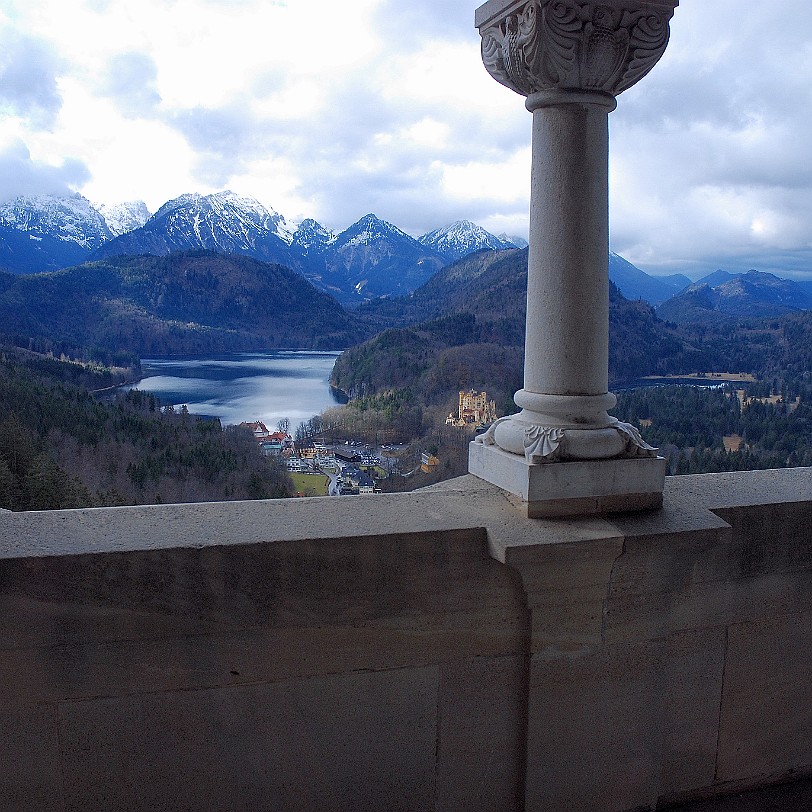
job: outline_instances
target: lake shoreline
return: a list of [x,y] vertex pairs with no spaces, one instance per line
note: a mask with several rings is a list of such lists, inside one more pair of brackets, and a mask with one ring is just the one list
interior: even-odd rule
[[273,350],[266,352],[248,352],[194,355],[155,356],[141,359],[142,376],[137,380],[112,388],[109,393],[137,390],[154,395],[162,404],[180,408],[185,405],[191,415],[219,419],[222,425],[234,425],[244,422],[263,422],[271,428],[281,419],[288,419],[293,429],[329,407],[345,403],[345,395],[328,382],[340,350]]

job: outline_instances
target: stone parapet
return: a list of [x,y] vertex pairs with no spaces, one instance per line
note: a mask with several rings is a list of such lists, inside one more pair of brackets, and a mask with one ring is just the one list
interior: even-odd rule
[[795,470],[666,478],[662,508],[648,513],[553,520],[526,518],[519,498],[469,475],[416,493],[378,496],[359,509],[357,500],[319,499],[0,514],[0,810],[258,809],[549,810],[622,812],[776,781],[812,768],[812,714],[807,675],[812,663],[812,471]]

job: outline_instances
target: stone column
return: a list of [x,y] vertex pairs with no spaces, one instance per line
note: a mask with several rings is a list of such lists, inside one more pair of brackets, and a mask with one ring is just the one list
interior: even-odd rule
[[497,81],[526,97],[526,107],[534,115],[524,385],[514,396],[521,413],[498,421],[470,447],[469,471],[523,498],[530,516],[563,516],[649,508],[661,505],[665,463],[632,426],[607,415],[616,400],[608,389],[608,115],[616,106],[615,96],[644,76],[663,54],[668,40],[668,22],[679,0],[491,0],[476,11],[484,65]]

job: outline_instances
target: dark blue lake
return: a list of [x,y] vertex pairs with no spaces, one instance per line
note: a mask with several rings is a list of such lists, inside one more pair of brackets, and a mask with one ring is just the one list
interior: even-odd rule
[[329,377],[339,352],[299,351],[276,351],[265,353],[239,353],[214,356],[178,356],[142,359],[142,380],[129,387],[154,394],[164,403],[178,407],[185,404],[191,413],[219,418],[224,425],[261,420],[272,430],[280,418],[289,418],[291,433],[300,424],[326,408],[344,402],[340,393],[330,387]]

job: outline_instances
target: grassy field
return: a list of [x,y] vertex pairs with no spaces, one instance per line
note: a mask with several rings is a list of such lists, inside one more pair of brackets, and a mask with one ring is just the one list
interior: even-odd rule
[[324,496],[328,495],[329,477],[322,474],[298,473],[290,473],[297,494],[301,494],[305,496]]

